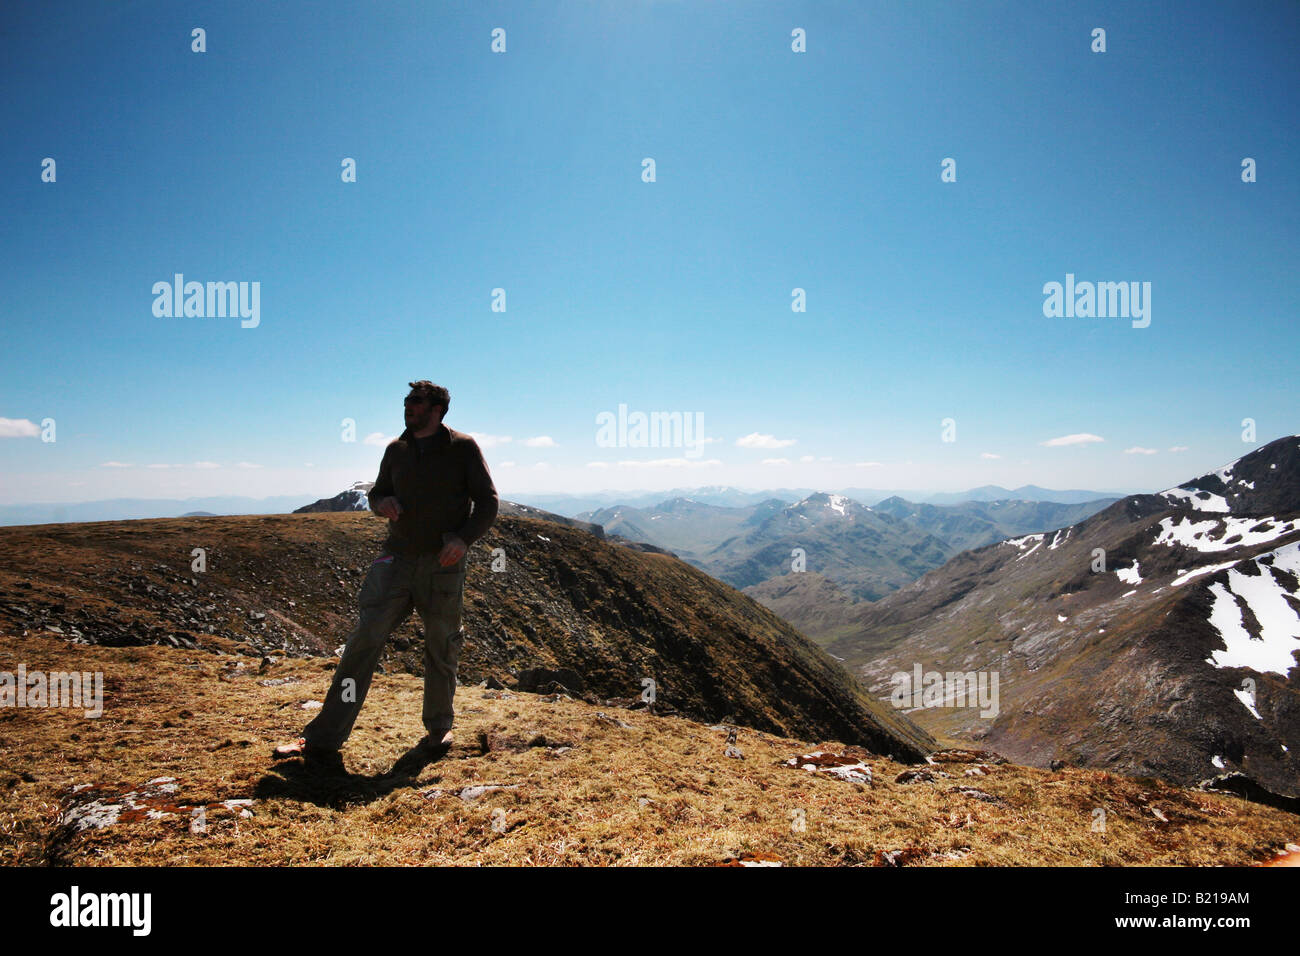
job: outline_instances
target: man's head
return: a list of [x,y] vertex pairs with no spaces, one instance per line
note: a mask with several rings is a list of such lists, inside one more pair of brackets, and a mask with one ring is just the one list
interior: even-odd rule
[[408,383],[411,389],[405,400],[405,423],[414,432],[420,432],[432,425],[440,424],[449,407],[449,390],[426,380]]

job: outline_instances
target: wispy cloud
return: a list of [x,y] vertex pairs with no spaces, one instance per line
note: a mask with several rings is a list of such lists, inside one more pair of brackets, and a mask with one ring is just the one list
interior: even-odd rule
[[1056,447],[1092,443],[1105,441],[1099,436],[1088,433],[1078,433],[1050,439],[1039,444],[1048,447]]
[[1124,450],[1124,454],[1137,454],[1152,455],[1157,453],[1157,449],[1146,448],[1135,446]]
[[719,459],[697,460],[682,458],[667,458],[663,459],[643,460],[625,460],[617,462],[619,467],[638,468],[695,468],[719,466],[723,464]]
[[773,435],[754,432],[737,440],[735,444],[740,447],[751,448],[772,449],[786,447],[797,442],[793,439],[777,439]]

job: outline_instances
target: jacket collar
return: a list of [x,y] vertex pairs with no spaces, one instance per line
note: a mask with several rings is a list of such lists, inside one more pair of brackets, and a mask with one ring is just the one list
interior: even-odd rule
[[[440,423],[437,429],[432,436],[435,446],[441,446],[449,444],[451,439],[451,434],[450,430],[444,423]],[[411,429],[407,426],[398,439],[409,443],[414,437]]]

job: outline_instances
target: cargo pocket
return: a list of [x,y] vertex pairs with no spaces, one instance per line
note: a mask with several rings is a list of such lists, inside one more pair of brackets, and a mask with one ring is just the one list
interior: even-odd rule
[[434,573],[429,576],[429,607],[431,616],[440,630],[454,642],[457,633],[461,626],[463,588],[465,575],[460,573]]

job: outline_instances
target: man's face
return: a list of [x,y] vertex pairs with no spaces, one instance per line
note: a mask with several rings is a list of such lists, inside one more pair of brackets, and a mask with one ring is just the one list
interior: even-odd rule
[[404,406],[405,421],[407,426],[413,431],[419,431],[440,420],[442,406],[432,404],[426,397],[414,395],[408,395],[405,400]]

